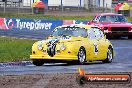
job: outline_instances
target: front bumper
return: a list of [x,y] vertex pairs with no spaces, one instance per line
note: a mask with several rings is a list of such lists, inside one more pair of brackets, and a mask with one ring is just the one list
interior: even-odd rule
[[51,60],[62,60],[63,62],[63,60],[67,61],[78,60],[78,57],[77,56],[65,55],[56,55],[53,57],[48,56],[50,55],[30,55],[30,59],[34,59],[32,60],[37,59]]
[[132,36],[132,32],[109,32],[104,34],[107,34],[105,35],[112,36]]

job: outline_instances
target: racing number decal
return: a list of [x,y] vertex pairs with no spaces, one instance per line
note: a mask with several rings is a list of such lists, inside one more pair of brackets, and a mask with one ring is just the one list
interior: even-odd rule
[[95,42],[94,44],[94,54],[97,55],[98,53],[98,46]]

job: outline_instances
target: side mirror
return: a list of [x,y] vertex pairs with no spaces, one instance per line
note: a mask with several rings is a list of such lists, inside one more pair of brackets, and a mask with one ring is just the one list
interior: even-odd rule
[[47,39],[49,39],[53,37],[52,35],[51,35],[46,38]]
[[53,37],[51,34],[49,37]]

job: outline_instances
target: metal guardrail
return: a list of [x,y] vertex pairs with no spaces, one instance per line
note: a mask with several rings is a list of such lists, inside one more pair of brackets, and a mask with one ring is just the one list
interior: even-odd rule
[[31,3],[26,3],[30,5],[28,6],[24,6],[22,2],[22,0],[6,0],[6,2],[4,2],[1,0],[0,1],[0,12],[3,13],[15,13],[13,12],[18,13],[32,13],[33,12],[32,9]]

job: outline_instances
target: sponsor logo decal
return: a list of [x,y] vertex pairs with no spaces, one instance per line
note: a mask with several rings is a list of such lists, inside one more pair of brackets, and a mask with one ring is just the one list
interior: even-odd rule
[[94,44],[94,54],[97,55],[98,53],[98,46],[95,42]]
[[34,20],[34,23],[33,21],[31,22],[21,21],[20,19],[16,19],[16,22],[17,28],[23,29],[24,28],[31,30],[37,30],[44,29],[48,30],[51,29],[52,23],[44,22],[46,23],[41,22],[41,20]]
[[14,21],[11,19],[5,19],[7,29],[12,29],[14,26]]

